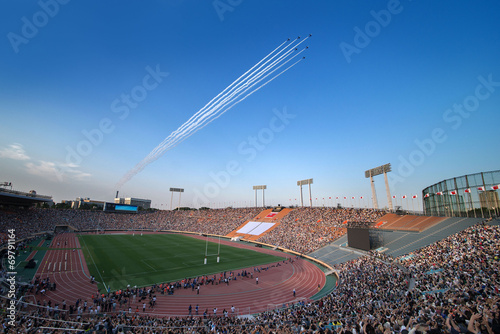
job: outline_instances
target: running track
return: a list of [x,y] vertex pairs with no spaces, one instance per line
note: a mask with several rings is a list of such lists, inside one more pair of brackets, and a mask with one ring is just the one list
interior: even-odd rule
[[[315,265],[303,259],[294,259],[293,263],[287,261],[278,267],[271,267],[267,270],[259,273],[254,272],[254,278],[239,278],[228,285],[224,284],[216,285],[201,285],[199,295],[190,289],[177,289],[173,295],[163,295],[156,293],[157,299],[155,308],[151,309],[147,300],[146,312],[148,315],[165,316],[188,315],[188,308],[191,304],[195,315],[195,306],[199,304],[199,315],[202,315],[204,310],[208,309],[208,315],[213,315],[213,307],[218,308],[217,315],[221,315],[224,308],[229,312],[233,304],[239,314],[246,314],[263,312],[271,308],[308,299],[318,291],[318,285],[321,289],[326,281],[324,273]],[[47,291],[46,296],[36,295],[37,301],[50,300],[54,303],[61,303],[64,299],[67,305],[74,304],[78,298],[86,300],[92,305],[92,295],[97,295],[97,284],[90,284],[90,276],[77,236],[71,232],[54,237],[51,246],[56,249],[47,251],[36,275],[43,279],[49,277],[51,282],[56,282],[56,291]],[[221,240],[222,243],[235,247],[247,248],[280,256],[285,255],[279,252]],[[132,312],[138,308],[142,314],[142,302],[134,299],[131,303]],[[118,304],[116,311],[128,311],[128,303],[120,309]],[[293,297],[292,289],[296,289],[296,296]],[[254,279],[259,276],[259,283]],[[251,267],[247,271],[254,271]]]

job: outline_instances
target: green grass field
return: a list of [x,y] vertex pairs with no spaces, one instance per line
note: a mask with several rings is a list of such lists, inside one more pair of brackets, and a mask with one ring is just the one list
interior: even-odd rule
[[[95,276],[96,281],[105,283],[98,288],[108,288],[112,291],[125,288],[129,285],[141,287],[158,283],[176,281],[185,278],[211,274],[266,264],[279,261],[284,258],[220,244],[220,263],[217,262],[218,243],[208,242],[208,249],[205,241],[177,234],[148,234],[142,235],[91,235],[79,236],[80,243],[91,275]],[[208,255],[206,264],[204,264],[205,253],[206,247]]]

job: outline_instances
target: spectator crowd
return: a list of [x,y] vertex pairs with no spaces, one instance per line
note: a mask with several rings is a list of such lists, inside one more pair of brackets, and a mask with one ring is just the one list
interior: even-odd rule
[[[236,317],[229,312],[220,312],[215,316],[209,312],[185,317],[159,318],[128,310],[113,312],[113,302],[96,297],[88,306],[95,310],[91,314],[77,311],[83,308],[81,303],[65,306],[72,314],[43,305],[18,309],[16,327],[8,326],[8,317],[2,316],[3,331],[7,333],[61,333],[77,330],[93,333],[347,333],[359,334],[390,333],[500,333],[500,278],[499,274],[500,226],[483,222],[409,254],[396,258],[373,252],[354,260],[334,266],[339,278],[337,286],[333,291],[318,301],[298,304],[245,318]],[[255,209],[229,209],[188,212],[159,212],[129,216],[87,212],[80,213],[33,210],[16,220],[7,214],[0,214],[2,228],[14,227],[21,229],[18,224],[30,224],[31,231],[43,231],[65,221],[78,228],[131,228],[135,223],[144,228],[180,230],[219,234],[228,233],[258,213]],[[305,253],[318,248],[341,235],[344,221],[373,221],[382,214],[373,210],[302,208],[293,211],[281,222],[280,226],[264,237],[266,242]],[[142,290],[135,295],[151,297],[151,291]],[[9,300],[1,298],[1,309],[6,310]],[[155,285],[153,292],[159,291]]]

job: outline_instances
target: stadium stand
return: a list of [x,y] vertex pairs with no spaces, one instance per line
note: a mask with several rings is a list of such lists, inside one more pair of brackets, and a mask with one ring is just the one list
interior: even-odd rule
[[257,240],[268,233],[269,233],[279,225],[282,218],[286,216],[293,209],[278,207],[277,208],[264,210],[251,220],[247,221],[236,229],[228,234],[226,236],[231,238],[238,237],[247,240]]
[[416,216],[418,215],[400,215],[389,213],[376,220],[374,227],[385,230],[409,231],[420,232],[446,219],[446,217]]
[[[72,316],[53,307],[19,308],[15,326],[11,326],[6,312],[1,317],[4,333],[28,333],[42,332],[59,333],[84,331],[92,333],[156,333],[160,332],[183,333],[297,333],[301,332],[322,333],[466,333],[500,333],[500,279],[499,272],[500,228],[497,221],[463,218],[448,218],[416,232],[410,230],[400,231],[383,229],[386,252],[371,251],[362,255],[346,250],[345,221],[376,222],[384,213],[372,210],[317,208],[299,208],[286,215],[275,229],[261,238],[268,243],[296,250],[324,260],[329,259],[340,278],[337,289],[316,301],[303,302],[248,317],[221,316],[162,318],[152,318],[146,315],[123,312],[115,314],[83,314],[76,311]],[[201,211],[140,213],[133,216],[74,210],[33,209],[14,211],[0,211],[0,225],[2,229],[15,228],[20,238],[29,238],[35,233],[53,230],[56,225],[70,225],[79,230],[112,229],[130,229],[173,230],[226,235],[261,213],[263,208],[202,210]],[[413,219],[401,217],[395,224],[403,228]],[[6,311],[10,300],[1,297],[0,307]],[[97,297],[88,304],[95,306],[104,301]],[[78,311],[74,301],[68,301],[68,307]],[[19,284],[17,293],[26,292]]]

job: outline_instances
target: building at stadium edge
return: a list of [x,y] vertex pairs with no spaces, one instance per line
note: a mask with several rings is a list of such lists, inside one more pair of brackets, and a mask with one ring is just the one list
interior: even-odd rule
[[427,215],[437,216],[464,217],[482,217],[487,218],[500,216],[499,185],[500,187],[500,170],[483,172],[456,177],[444,180],[423,189],[422,193],[424,212]]

